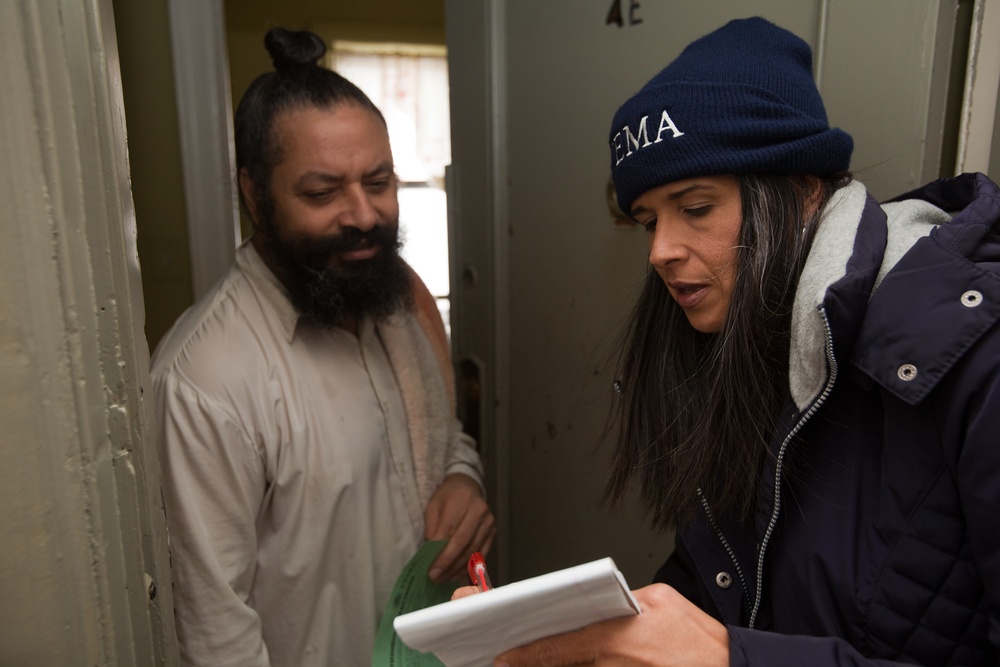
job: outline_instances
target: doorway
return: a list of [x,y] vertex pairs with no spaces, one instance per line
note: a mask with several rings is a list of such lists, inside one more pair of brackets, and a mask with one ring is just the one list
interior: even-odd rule
[[440,45],[371,41],[366,42],[334,40],[323,63],[360,87],[381,111],[387,123],[399,187],[400,232],[404,242],[402,255],[424,282],[436,300],[446,328],[450,335],[450,277],[448,247],[447,195],[445,189],[445,169],[451,160],[448,65],[446,48]]

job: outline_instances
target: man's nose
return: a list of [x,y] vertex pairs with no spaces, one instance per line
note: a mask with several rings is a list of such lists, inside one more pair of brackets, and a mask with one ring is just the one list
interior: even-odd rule
[[379,216],[369,192],[361,185],[357,185],[348,189],[348,206],[347,215],[342,216],[341,224],[354,227],[364,231],[370,231],[378,222]]

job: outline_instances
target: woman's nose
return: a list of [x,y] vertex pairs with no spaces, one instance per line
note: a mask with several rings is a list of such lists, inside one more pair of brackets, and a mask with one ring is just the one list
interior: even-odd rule
[[650,247],[649,260],[654,267],[662,267],[684,257],[686,251],[684,245],[675,233],[671,233],[669,226],[664,223],[658,223],[651,236],[649,243]]

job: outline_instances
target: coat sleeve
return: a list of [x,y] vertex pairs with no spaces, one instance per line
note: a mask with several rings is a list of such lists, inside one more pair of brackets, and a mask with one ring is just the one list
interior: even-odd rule
[[255,572],[256,536],[255,521],[265,490],[264,465],[250,439],[221,408],[173,377],[153,377],[157,408],[160,464],[171,560],[175,614],[182,664],[196,666],[268,667],[270,658],[263,639],[261,619],[248,600]]
[[962,385],[970,388],[968,393],[962,396],[961,404],[946,408],[949,415],[961,415],[959,422],[963,437],[959,439],[957,451],[953,460],[953,469],[974,561],[985,590],[986,599],[989,606],[990,640],[996,654],[1000,656],[1000,523],[997,516],[1000,511],[1000,334],[995,334],[979,351],[969,365],[984,375]]
[[905,663],[866,659],[846,641],[838,638],[785,635],[739,627],[727,626],[730,637],[730,667],[801,667],[806,664],[812,667],[869,667],[897,665],[901,666]]

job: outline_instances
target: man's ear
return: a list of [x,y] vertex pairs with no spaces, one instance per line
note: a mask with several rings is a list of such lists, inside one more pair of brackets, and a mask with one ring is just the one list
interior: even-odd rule
[[240,168],[239,175],[239,186],[243,201],[255,229],[258,227],[258,218],[257,214],[258,208],[258,194],[257,189],[250,176],[246,168]]

